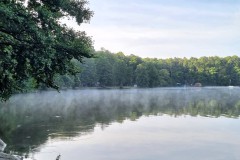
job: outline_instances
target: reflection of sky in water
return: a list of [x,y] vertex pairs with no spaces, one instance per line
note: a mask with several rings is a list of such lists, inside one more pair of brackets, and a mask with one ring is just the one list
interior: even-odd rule
[[52,160],[56,159],[57,155],[61,154],[61,160],[133,160],[149,160],[153,159],[174,160],[232,160],[240,158],[240,137],[239,133],[240,129],[239,117],[240,113],[240,87],[235,87],[230,89],[225,87],[214,87],[192,88],[189,87],[185,88],[129,89],[119,90],[115,89],[111,90],[70,90],[59,93],[53,91],[27,94],[22,94],[14,96],[10,101],[4,104],[0,104],[0,138],[4,140],[7,144],[6,152],[11,152],[21,155],[28,155],[30,152],[30,159],[43,160]]
[[157,159],[174,160],[226,160],[230,160],[238,159],[240,156],[239,148],[240,150],[240,128],[239,119],[230,119],[222,117],[218,118],[199,117],[181,116],[176,118],[166,115],[158,116],[142,117],[136,121],[125,120],[122,124],[116,122],[103,129],[100,125],[96,126],[93,133],[79,137],[72,138],[69,140],[48,140],[47,143],[41,146],[40,153],[35,153],[34,157],[38,160],[52,160],[60,153],[62,160],[68,159],[75,160],[81,159],[88,160],[153,160]]

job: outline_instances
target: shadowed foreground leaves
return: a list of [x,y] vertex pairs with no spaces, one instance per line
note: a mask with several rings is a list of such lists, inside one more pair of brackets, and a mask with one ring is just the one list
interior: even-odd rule
[[4,0],[0,2],[0,86],[0,97],[4,100],[8,99],[15,91],[23,91],[24,87],[24,82],[30,78],[32,79],[33,88],[37,88],[39,85],[43,84],[49,87],[57,88],[54,82],[54,74],[75,74],[77,71],[72,62],[74,59],[81,61],[83,57],[91,57],[93,49],[91,38],[86,36],[85,32],[76,31],[60,23],[60,20],[64,18],[74,18],[79,25],[84,22],[88,22],[94,13],[86,7],[87,1],[83,0],[57,0],[53,1],[43,0],[38,1],[34,0],[25,1],[21,0]]

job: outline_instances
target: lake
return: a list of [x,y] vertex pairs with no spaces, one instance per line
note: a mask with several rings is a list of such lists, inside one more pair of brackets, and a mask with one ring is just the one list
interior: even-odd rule
[[7,145],[4,152],[22,156],[26,160],[55,160],[59,154],[61,160],[154,160],[158,159],[171,160],[238,160],[240,156],[240,87],[220,87],[182,88],[177,88],[132,89],[125,89],[119,90],[115,89],[103,90],[92,89],[86,90],[70,90],[58,92],[53,91],[15,95],[8,102],[0,104],[0,137]]

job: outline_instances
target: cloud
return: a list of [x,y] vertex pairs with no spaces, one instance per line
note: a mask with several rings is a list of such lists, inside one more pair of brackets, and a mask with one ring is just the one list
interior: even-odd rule
[[[143,57],[175,57],[193,56],[197,57],[207,55],[219,55],[221,56],[234,54],[238,54],[240,50],[239,44],[240,36],[239,28],[240,26],[240,5],[237,1],[231,2],[223,0],[209,2],[204,0],[200,2],[196,0],[187,1],[185,0],[172,0],[166,1],[148,0],[150,1],[136,0],[129,1],[123,0],[116,1],[106,0],[102,1],[92,0],[90,7],[96,12],[90,24],[85,24],[79,27],[70,21],[69,25],[80,30],[84,30],[92,37],[95,42],[95,48],[99,49],[103,47],[113,52],[122,51],[128,54],[134,53]],[[156,53],[166,53],[164,56]]]

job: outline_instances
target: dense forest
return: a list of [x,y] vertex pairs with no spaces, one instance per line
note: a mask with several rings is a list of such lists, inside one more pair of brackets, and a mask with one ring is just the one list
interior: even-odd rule
[[[165,59],[147,58],[143,58],[133,55],[126,56],[121,52],[114,54],[107,50],[103,49],[101,51],[97,51],[94,58],[84,59],[83,63],[75,63],[78,69],[80,69],[80,73],[75,76],[65,75],[57,75],[55,80],[58,85],[63,88],[88,87],[121,87],[125,86],[152,87],[181,86],[194,86],[194,84],[199,83],[205,86],[226,86],[231,85],[236,86],[240,85],[240,58],[236,56],[231,56],[222,58],[216,56],[212,57],[190,58],[173,58]],[[27,84],[31,86],[28,82]]]

